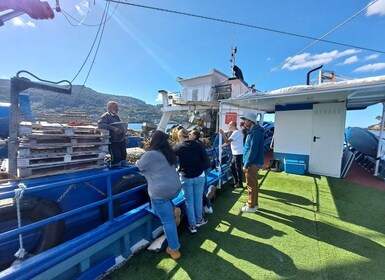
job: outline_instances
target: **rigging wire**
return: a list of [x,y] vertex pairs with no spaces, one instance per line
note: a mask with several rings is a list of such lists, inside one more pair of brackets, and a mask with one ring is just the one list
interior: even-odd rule
[[[120,1],[118,0],[105,0],[108,2],[118,3],[120,4],[127,5],[154,10],[158,11],[171,13],[186,16],[204,19],[208,20],[236,25],[271,32],[297,37],[305,39],[314,40],[327,43],[353,48],[379,53],[385,54],[385,51],[370,48],[362,47],[344,43],[329,40],[321,39],[314,37],[306,35],[289,32],[265,27],[243,23],[227,20],[206,16],[194,14],[172,10],[149,6]],[[380,0],[375,0],[369,5],[371,5]]]
[[[62,9],[63,14],[66,19],[69,23],[70,25],[75,26],[83,26],[94,27],[99,26],[104,23],[102,22],[103,23],[91,24],[85,24],[84,21],[87,17],[90,11],[88,8],[87,14],[82,20],[78,20],[70,14]],[[106,22],[110,20],[114,14],[119,4],[120,3],[117,3],[112,13],[111,14],[105,21]],[[79,23],[77,24],[73,24],[69,19],[70,17],[73,21]]]
[[380,0],[374,0],[366,6],[345,20],[329,31],[323,35],[318,39],[317,39],[302,49],[291,56],[287,59],[283,61],[278,65],[258,79],[257,79],[256,83],[262,80],[280,68],[285,64],[290,61],[295,57],[318,42],[323,41],[323,37],[324,38],[335,31],[342,26],[352,19],[360,14],[366,10],[371,6]]
[[[71,85],[72,84],[78,76],[80,74],[88,60],[93,50],[98,37],[102,26],[112,17],[116,10],[118,5],[117,3],[113,11],[110,16],[110,17],[105,20],[106,10],[106,6],[103,12],[102,18],[100,23],[94,26],[98,26],[98,30],[95,36],[94,40],[90,49],[80,68],[74,77],[71,81]],[[59,94],[58,94],[53,97],[41,105],[37,107],[32,108],[33,110],[37,110],[45,106],[53,101],[61,95]],[[62,9],[61,10],[63,15],[71,25],[76,27],[80,25],[77,25],[75,25],[71,23],[65,15],[69,15],[72,19],[80,23],[79,21],[78,21],[67,13]],[[91,65],[86,79],[87,80],[90,73],[90,71],[93,66],[94,65]],[[81,93],[85,84],[86,80],[81,87],[80,92]],[[79,96],[78,96],[75,101],[78,100]],[[94,25],[87,25],[85,26],[92,26]],[[71,107],[71,109],[74,105],[74,103]],[[84,24],[85,23],[81,24],[82,25],[86,25]],[[93,62],[95,60],[95,56],[94,58]]]
[[[74,107],[79,98],[82,93],[86,83],[88,79],[95,62],[99,49],[103,36],[105,27],[106,25],[106,20],[105,20],[108,14],[110,3],[107,1],[101,21],[103,23],[99,26],[102,26],[101,31],[99,38],[98,44],[96,48],[94,56],[89,69],[88,71],[85,79],[78,94],[73,103],[67,112]],[[97,37],[98,37],[97,35],[93,43],[95,43]],[[76,75],[74,79],[75,79],[80,72],[80,70],[77,75]],[[98,32],[99,34],[100,27],[99,27]],[[88,54],[87,59],[87,61],[89,56]],[[92,49],[94,45],[95,44],[93,44]],[[91,52],[90,50],[89,55]],[[84,65],[83,63],[82,68]]]

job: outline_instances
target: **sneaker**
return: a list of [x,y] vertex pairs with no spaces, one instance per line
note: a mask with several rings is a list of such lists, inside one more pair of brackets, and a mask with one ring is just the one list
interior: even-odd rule
[[212,214],[213,212],[213,211],[212,207],[210,207],[204,206],[204,210],[206,214]]
[[204,225],[207,224],[208,220],[207,220],[203,218],[202,217],[202,221],[201,219],[198,223],[197,221],[196,227],[199,227]]
[[174,210],[174,219],[177,227],[179,226],[181,219],[181,209],[179,207],[175,207]]
[[181,252],[180,254],[179,250],[171,250],[168,246],[166,249],[167,254],[169,254],[172,259],[176,260],[180,258],[181,256]]
[[190,232],[190,233],[194,234],[197,233],[197,226],[188,226],[188,228]]
[[236,188],[243,188],[243,186],[242,182],[238,182],[236,185]]
[[215,197],[216,191],[216,187],[214,185],[210,185],[207,192],[206,197],[209,199],[211,199]]
[[255,207],[249,207],[246,205],[238,210],[241,212],[251,213],[255,213],[258,208],[257,206]]

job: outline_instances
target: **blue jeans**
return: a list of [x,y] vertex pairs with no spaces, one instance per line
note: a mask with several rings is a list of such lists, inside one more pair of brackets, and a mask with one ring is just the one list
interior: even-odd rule
[[211,200],[206,197],[208,190],[209,184],[208,186],[207,180],[209,172],[210,174],[211,168],[209,168],[204,171],[205,173],[205,182],[204,186],[203,201],[203,205],[209,208],[212,206],[211,201]]
[[168,243],[170,250],[178,250],[180,247],[178,236],[177,227],[174,218],[174,206],[171,199],[151,199],[152,206],[155,212],[159,217],[162,223],[163,227]]
[[190,226],[196,226],[197,221],[202,221],[203,202],[202,198],[205,181],[205,177],[185,178],[187,177],[180,176],[184,196],[186,205],[186,211],[188,222]]

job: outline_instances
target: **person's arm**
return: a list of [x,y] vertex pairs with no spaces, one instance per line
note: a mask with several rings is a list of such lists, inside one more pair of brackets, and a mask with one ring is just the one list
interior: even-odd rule
[[98,128],[102,129],[106,129],[107,130],[112,131],[118,134],[121,133],[120,129],[114,126],[110,125],[109,116],[108,114],[103,114],[98,121]]
[[139,171],[144,172],[146,171],[147,167],[148,164],[151,163],[150,154],[150,152],[145,152],[136,162],[137,167],[138,165]]
[[225,132],[221,129],[219,129],[219,132],[222,136],[226,144],[229,144],[234,140],[230,138],[232,137],[229,138],[229,136],[228,138]]
[[247,152],[244,156],[247,159],[244,164],[244,169],[243,167],[244,172],[247,172],[252,162],[254,162],[254,161],[257,156],[258,152],[258,148],[260,141],[264,141],[261,138],[264,136],[262,135],[254,135],[252,134],[250,138],[249,148]]

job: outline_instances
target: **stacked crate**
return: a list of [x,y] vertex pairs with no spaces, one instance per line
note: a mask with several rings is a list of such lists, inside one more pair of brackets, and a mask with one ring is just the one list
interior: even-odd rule
[[103,162],[105,157],[108,152],[109,136],[109,131],[99,129],[95,126],[90,125],[84,126],[72,126],[59,124],[22,122],[19,127],[19,134],[20,140],[17,161],[18,176],[21,178],[27,178],[45,176],[76,171],[103,167]]

